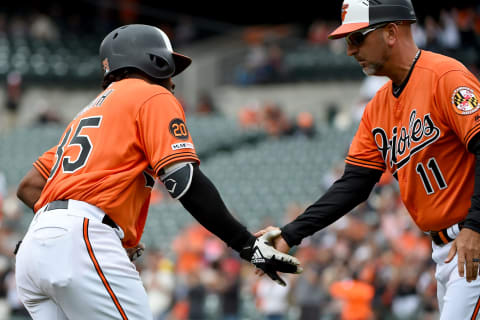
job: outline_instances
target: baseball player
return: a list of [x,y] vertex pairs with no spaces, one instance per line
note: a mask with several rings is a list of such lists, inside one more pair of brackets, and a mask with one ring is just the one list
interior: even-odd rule
[[[342,10],[342,24],[328,36],[332,39],[345,38],[347,45],[347,54],[357,60],[366,75],[386,76],[390,79],[367,105],[349,150],[343,176],[332,185],[324,195],[294,220],[281,228],[281,236],[275,239],[275,247],[284,252],[302,240],[337,220],[366,199],[384,171],[389,170],[398,181],[402,200],[418,227],[431,236],[433,249],[432,258],[437,263],[436,273],[439,306],[442,320],[461,319],[466,320],[479,319],[480,299],[480,280],[478,276],[480,257],[480,139],[480,82],[461,63],[451,58],[419,49],[412,38],[411,25],[417,20],[410,0],[344,0]],[[271,227],[260,231],[259,234],[275,228]]]
[[157,177],[163,182],[171,196],[176,199],[204,226],[238,252],[240,256],[265,271],[273,280],[285,285],[276,272],[299,272],[298,260],[277,251],[267,244],[271,235],[257,239],[230,214],[214,185],[201,171],[192,139],[186,125],[184,111],[173,93],[174,85],[171,79],[190,65],[192,59],[173,51],[169,40],[163,30],[147,25],[127,25],[116,29],[106,36],[100,47],[100,58],[104,69],[103,91],[75,117],[63,133],[58,144],[38,158],[18,188],[18,197],[36,212],[16,255],[16,279],[19,296],[34,320],[69,319],[152,319],[145,290],[135,268],[124,249],[137,246],[142,235],[147,215],[151,190]]

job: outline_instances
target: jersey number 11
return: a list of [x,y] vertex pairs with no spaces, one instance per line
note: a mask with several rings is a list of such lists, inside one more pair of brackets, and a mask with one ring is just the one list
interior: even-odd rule
[[[435,159],[436,158],[430,158],[427,163],[428,169],[432,172],[439,189],[442,190],[448,187],[447,185]],[[429,178],[426,170],[423,163],[419,162],[416,167],[416,172],[419,174],[427,194],[428,195],[433,194],[435,191]]]

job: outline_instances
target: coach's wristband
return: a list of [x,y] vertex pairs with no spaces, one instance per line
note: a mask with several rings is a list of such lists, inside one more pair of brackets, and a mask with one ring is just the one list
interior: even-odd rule
[[288,231],[292,228],[289,225],[289,223],[281,228],[281,235],[287,244],[290,248],[294,246],[299,245],[303,239],[300,235],[300,237],[294,237],[295,233],[296,234],[294,230],[292,232]]
[[477,221],[473,219],[469,218],[467,218],[464,223],[463,228],[467,228],[477,232],[480,233],[480,222]]

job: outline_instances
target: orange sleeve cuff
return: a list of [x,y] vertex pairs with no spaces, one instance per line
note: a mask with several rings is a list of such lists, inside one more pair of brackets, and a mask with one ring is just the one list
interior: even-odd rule
[[195,162],[200,163],[200,161],[196,153],[194,152],[182,152],[180,153],[176,153],[165,157],[156,163],[154,167],[154,171],[157,175],[160,169],[171,163],[181,161],[188,160],[192,160]]
[[384,163],[370,161],[352,157],[351,156],[347,156],[345,160],[345,162],[349,164],[368,168],[378,170],[385,171],[386,167]]
[[470,142],[475,135],[480,132],[480,124],[478,124],[471,129],[468,132],[465,136],[464,139],[465,147],[468,148]]
[[45,179],[48,179],[50,174],[50,173],[46,166],[39,160],[38,160],[34,162],[33,165]]

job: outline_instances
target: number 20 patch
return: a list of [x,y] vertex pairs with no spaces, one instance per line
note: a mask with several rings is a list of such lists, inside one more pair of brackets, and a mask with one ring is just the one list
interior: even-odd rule
[[187,140],[189,136],[187,128],[183,120],[178,118],[174,118],[170,123],[169,126],[169,130],[172,135],[176,138],[183,140]]

